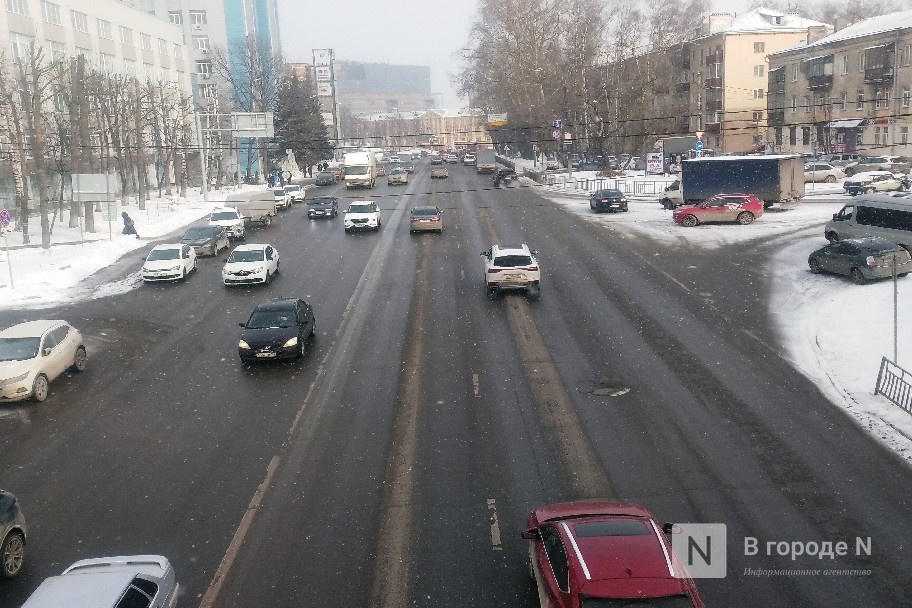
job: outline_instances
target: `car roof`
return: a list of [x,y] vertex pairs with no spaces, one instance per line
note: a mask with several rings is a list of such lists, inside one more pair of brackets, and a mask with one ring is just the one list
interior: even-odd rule
[[863,249],[877,251],[891,251],[903,249],[903,247],[885,239],[878,237],[860,237],[862,238],[844,239],[838,242],[843,242],[857,245]]
[[372,200],[354,200],[350,202],[351,205],[358,204],[376,204],[376,202]]
[[893,175],[892,172],[879,170],[877,171],[859,172],[854,174],[849,180],[853,180],[870,176],[874,176]]
[[260,304],[255,307],[255,310],[286,310],[290,308],[294,308],[299,299],[297,298],[276,298]]
[[181,249],[187,245],[180,243],[173,243],[169,244],[160,244],[153,247],[150,251],[163,250]]
[[233,207],[217,207],[213,209],[211,213],[221,212],[225,211],[229,211],[238,212],[237,208]]
[[272,246],[269,244],[265,244],[249,243],[247,244],[240,244],[235,247],[233,251],[240,251],[251,250],[249,251],[258,250],[263,250],[267,247]]
[[0,331],[0,337],[5,338],[34,337],[38,337],[59,324],[67,322],[60,320],[32,320],[34,321],[23,322]]
[[135,576],[136,572],[118,571],[98,572],[80,574],[60,575],[46,579],[30,597],[22,608],[39,608],[69,605],[102,607],[109,606],[113,607]]
[[531,255],[531,251],[525,243],[520,245],[495,245],[491,248],[499,254],[508,255]]

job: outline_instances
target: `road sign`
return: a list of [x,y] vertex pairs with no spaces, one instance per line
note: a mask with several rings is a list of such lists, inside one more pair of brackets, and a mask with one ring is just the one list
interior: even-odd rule
[[11,217],[10,213],[8,209],[0,209],[0,226],[7,227],[11,222]]
[[554,119],[552,125],[554,129],[561,129],[562,127],[562,120],[560,119]]
[[556,128],[552,130],[552,138],[556,139],[560,139],[561,135],[561,130],[558,128]]
[[698,150],[698,151],[703,149],[704,145],[702,141],[698,140],[695,143],[695,149]]

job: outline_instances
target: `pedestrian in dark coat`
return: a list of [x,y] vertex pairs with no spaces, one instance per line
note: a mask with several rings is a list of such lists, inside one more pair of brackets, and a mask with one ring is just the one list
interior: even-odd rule
[[121,213],[124,225],[122,234],[127,235],[134,234],[138,240],[140,237],[135,228],[135,224],[131,217],[125,211]]

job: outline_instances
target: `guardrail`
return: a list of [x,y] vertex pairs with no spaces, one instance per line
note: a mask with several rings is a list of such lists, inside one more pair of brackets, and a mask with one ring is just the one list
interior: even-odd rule
[[550,174],[545,176],[545,184],[553,186],[560,186],[568,190],[574,190],[588,192],[603,189],[617,189],[628,195],[658,196],[663,193],[665,189],[671,182],[667,180],[660,181],[656,180],[635,180],[627,178],[569,178],[565,175],[556,175]]
[[883,356],[875,389],[875,395],[880,394],[912,415],[912,375],[901,367],[884,357]]

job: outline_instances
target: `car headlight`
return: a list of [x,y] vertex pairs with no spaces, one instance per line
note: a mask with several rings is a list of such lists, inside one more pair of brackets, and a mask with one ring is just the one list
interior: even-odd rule
[[286,348],[296,346],[298,342],[298,337],[296,336],[286,341],[282,346]]
[[249,344],[245,341],[241,339],[238,344],[239,349],[245,349],[249,350],[250,348]]
[[0,387],[20,382],[26,379],[28,375],[28,371],[18,376],[2,380],[0,380]]

